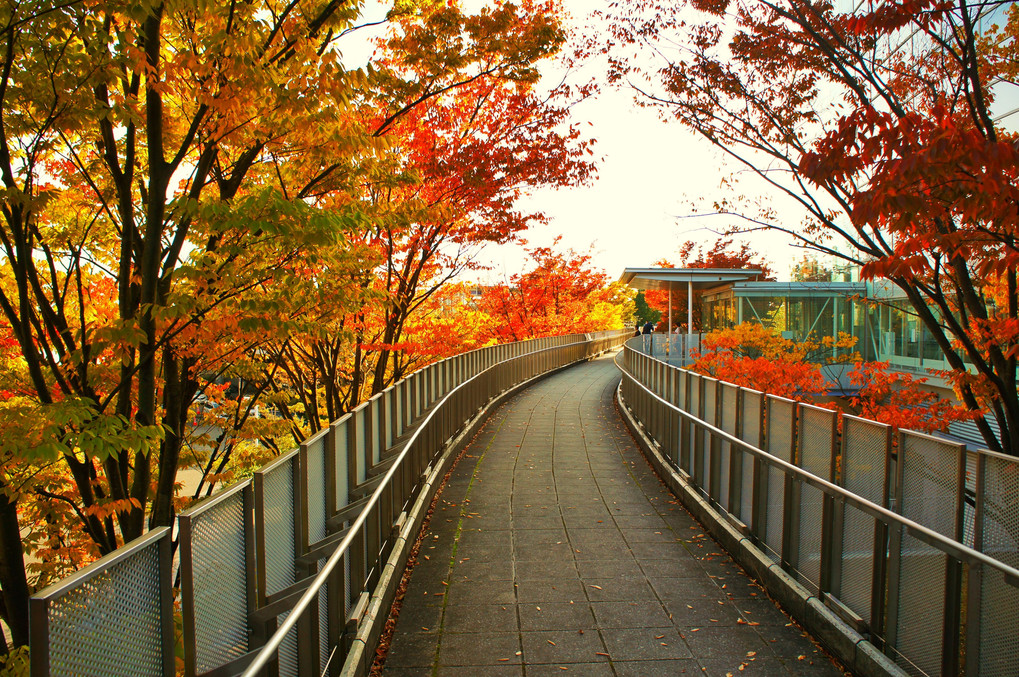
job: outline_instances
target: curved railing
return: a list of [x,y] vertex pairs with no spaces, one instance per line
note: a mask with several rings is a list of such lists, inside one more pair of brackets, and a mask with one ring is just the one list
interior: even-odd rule
[[849,665],[866,672],[881,662],[880,650],[910,675],[1019,675],[1019,466],[1014,458],[981,451],[916,432],[900,431],[895,437],[886,425],[739,387],[669,365],[644,353],[634,344],[616,357],[623,375],[620,392],[626,407],[652,442],[661,471],[673,475],[698,517],[715,523],[714,532],[724,546],[810,629],[826,634],[815,622],[818,616],[834,617],[851,629],[839,635],[843,646],[832,646]]
[[[201,502],[178,517],[179,560],[171,560],[170,528],[157,529],[33,597],[31,604],[32,675],[174,675],[177,670],[175,628],[180,618],[181,658],[185,675],[281,674],[290,675],[355,674],[367,668],[411,542],[452,450],[493,399],[528,380],[620,345],[630,330],[546,338],[479,349],[435,363],[387,389],[244,481]],[[179,614],[175,614],[171,585],[175,564],[180,574]]]

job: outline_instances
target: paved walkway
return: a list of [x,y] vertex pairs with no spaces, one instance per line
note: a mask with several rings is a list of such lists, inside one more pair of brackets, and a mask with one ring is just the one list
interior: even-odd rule
[[649,468],[614,410],[613,399],[619,376],[611,359],[605,358],[554,375],[506,402],[490,418],[457,465],[437,505],[407,592],[382,674],[388,677],[415,675],[704,675],[843,675],[721,550],[668,492]]

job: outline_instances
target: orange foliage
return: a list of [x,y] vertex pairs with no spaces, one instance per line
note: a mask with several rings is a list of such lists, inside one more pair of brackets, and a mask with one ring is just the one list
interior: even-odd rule
[[511,277],[510,284],[485,288],[480,307],[494,320],[494,337],[503,342],[553,335],[622,328],[624,318],[632,313],[632,303],[629,292],[615,284],[609,284],[606,273],[589,268],[590,257],[569,250],[564,254],[556,252],[554,246],[529,249],[529,254],[536,262],[532,270]]
[[989,449],[1019,456],[1019,387],[1019,245],[1014,234],[1019,210],[1019,137],[998,108],[1019,72],[1019,6],[1015,3],[970,3],[959,0],[880,0],[846,6],[831,2],[733,3],[699,0],[675,2],[642,1],[612,4],[608,11],[616,44],[631,45],[674,60],[635,75],[636,62],[610,58],[610,80],[641,83],[642,100],[693,130],[765,185],[768,193],[788,196],[805,210],[801,226],[749,194],[715,202],[710,209],[757,228],[770,228],[793,236],[805,247],[862,266],[864,277],[886,277],[903,292],[920,322],[944,354],[959,398],[973,412],[984,412],[997,426],[974,419]]
[[859,410],[861,416],[890,425],[897,429],[902,428],[925,432],[946,431],[951,422],[970,420],[979,415],[923,389],[927,378],[915,378],[909,374],[897,371],[888,371],[889,363],[885,362],[858,363],[850,373],[851,383],[862,387],[851,400],[851,404]]
[[774,331],[755,323],[744,323],[734,328],[710,332],[702,338],[702,351],[694,355],[695,362],[689,367],[694,371],[737,385],[784,397],[810,401],[811,397],[826,391],[825,380],[817,363],[807,361],[806,357],[811,350],[811,345],[784,339]]

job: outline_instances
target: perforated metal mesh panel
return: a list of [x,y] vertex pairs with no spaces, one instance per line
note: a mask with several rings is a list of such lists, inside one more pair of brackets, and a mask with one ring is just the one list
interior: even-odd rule
[[802,404],[800,408],[801,426],[799,440],[799,447],[800,453],[799,466],[816,476],[826,479],[831,479],[832,443],[836,421],[833,411]]
[[[731,444],[723,441],[720,446],[721,460],[721,477],[719,503],[730,510],[730,485],[731,473],[741,473],[740,455],[734,455]],[[732,435],[736,435],[737,429],[737,409],[738,387],[724,382],[721,386],[721,402],[719,428]]]
[[796,548],[796,571],[798,580],[813,593],[817,593],[820,587],[822,547],[823,509],[824,492],[810,485],[803,483],[800,485],[799,504],[799,536]]
[[[980,675],[1019,675],[1019,589],[1006,583],[1002,574],[984,566],[981,583],[980,650]],[[981,551],[1019,569],[1019,484],[1015,460],[987,453],[984,458],[985,468],[985,485],[982,518],[983,535]]]
[[[352,417],[348,421],[347,425],[355,426],[356,435],[354,449],[349,449],[347,453],[354,453],[356,470],[355,484],[361,484],[367,477],[367,467],[365,461],[366,451],[365,428],[366,404],[352,411]],[[409,386],[413,390],[417,383],[416,374],[411,376]],[[416,416],[417,412],[411,406],[411,417]]]
[[296,457],[296,452],[286,460],[274,466],[264,474],[264,504],[263,527],[264,531],[266,596],[275,594],[295,582],[295,557],[293,464]]
[[[961,532],[960,542],[970,547],[977,549],[976,540],[976,510],[974,501],[964,500],[963,504]],[[964,478],[964,495],[975,496],[976,471],[980,452],[966,450],[966,468]]]
[[[703,412],[703,399],[701,394],[702,380],[698,375],[691,374],[688,378],[689,384],[689,392],[688,397],[689,405],[687,411],[694,415],[695,417],[700,418]],[[696,441],[698,438],[698,434],[694,425],[690,425],[689,438],[687,445],[688,452],[687,457],[687,466],[685,469],[692,477],[696,477],[695,472],[698,453]]]
[[[793,424],[795,412],[795,403],[790,401],[769,396],[767,400],[767,445],[766,452],[788,462],[792,461]],[[768,492],[766,523],[766,533],[764,543],[776,559],[781,559],[783,534],[783,519],[785,504],[784,493],[785,473],[770,467],[766,468]]]
[[241,656],[249,650],[244,512],[244,495],[238,490],[209,508],[191,515],[191,529],[192,573],[194,596],[196,644],[196,668],[199,673],[207,671]]
[[[816,476],[830,480],[833,449],[832,444],[836,420],[832,411],[801,404],[800,409],[800,424],[798,434],[799,466]],[[802,581],[815,592],[820,589],[820,574],[823,516],[823,492],[807,484],[801,484],[799,517],[800,521],[797,569]]]
[[902,479],[900,512],[906,517],[936,531],[949,538],[955,539],[957,535],[957,510],[961,498],[958,494],[960,467],[960,445],[955,444],[904,431],[901,436],[899,453],[902,466]]
[[[885,457],[887,453],[887,428],[880,424],[844,415],[841,454],[841,484],[849,491],[879,505],[884,502],[885,470]],[[847,505],[843,521],[841,586],[836,596],[866,622],[874,622],[870,616],[872,601],[872,578],[874,558],[875,519]]]
[[[320,669],[324,669],[327,664],[328,658],[332,648],[329,641],[329,613],[328,596],[329,585],[321,587],[318,597],[318,628],[319,650],[319,661]],[[324,567],[328,558],[323,558],[318,561],[318,570],[321,571]]]
[[163,674],[161,659],[162,636],[160,618],[159,541],[111,565],[104,571],[48,602],[50,674],[89,677],[137,677]]
[[[906,659],[901,663],[911,662],[929,674],[936,674],[940,668],[940,653],[945,587],[946,555],[912,537],[904,536],[902,540],[896,640],[896,648]],[[921,435],[907,432],[901,434],[899,450],[902,477],[900,511],[906,517],[950,538],[956,538],[960,463],[960,446]]]
[[[1001,573],[988,567],[984,567],[981,580],[981,608],[979,642],[979,672],[981,676],[1007,677],[1019,674],[1019,636],[1016,629],[1019,625],[1019,589],[1008,584]],[[1019,567],[1019,554],[1012,553],[1007,563],[1014,567]]]
[[[280,645],[278,653],[279,661],[279,677],[298,677],[299,673],[299,663],[298,652],[297,633],[300,623],[298,623],[289,631],[283,641]],[[282,614],[277,617],[277,623],[281,625],[289,615],[289,611]]]
[[901,559],[898,596],[897,637],[894,649],[897,663],[912,675],[940,675],[945,583],[947,556],[940,551],[904,533],[900,549]]
[[[741,421],[741,438],[753,446],[760,448],[761,444],[760,427],[761,415],[764,404],[764,397],[760,392],[744,390],[742,394]],[[754,468],[754,458],[752,454],[744,453],[742,464],[742,491],[739,517],[746,524],[750,524],[752,515]]]
[[[395,391],[391,390],[385,390],[382,399],[382,408],[385,419],[385,425],[383,429],[383,438],[382,442],[386,450],[392,447],[394,439],[393,432],[393,425],[397,415],[395,403]],[[447,360],[439,364],[439,366],[445,376],[450,365]],[[442,393],[443,397],[449,390],[445,388]],[[444,377],[443,384],[447,383],[448,379]]]
[[306,472],[307,482],[305,489],[307,497],[308,513],[307,518],[309,543],[315,543],[326,536],[326,465],[325,461],[326,447],[324,435],[311,439],[307,447],[307,468]]
[[[709,432],[705,431],[701,438],[699,466],[701,474],[698,480],[705,491],[709,491],[712,486],[711,465],[710,455],[713,442],[713,437]],[[714,425],[716,418],[718,381],[712,378],[705,377],[703,380],[704,386],[703,411],[702,420]]]
[[[380,462],[383,450],[380,442],[381,432],[380,427],[382,423],[381,418],[381,401],[379,396],[375,396],[370,403],[371,415],[369,431],[372,449],[372,454],[371,465],[374,466]],[[426,375],[426,380],[429,376],[430,375]]]

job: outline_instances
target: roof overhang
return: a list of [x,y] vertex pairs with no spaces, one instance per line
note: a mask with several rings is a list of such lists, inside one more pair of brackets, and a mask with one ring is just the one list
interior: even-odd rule
[[685,289],[691,286],[697,290],[705,290],[731,283],[752,280],[763,274],[761,270],[693,268],[626,268],[618,281],[636,289],[651,290]]
[[812,297],[817,298],[859,296],[867,296],[867,286],[865,282],[757,282],[753,283],[737,283],[732,286],[732,291],[735,296],[742,297]]

